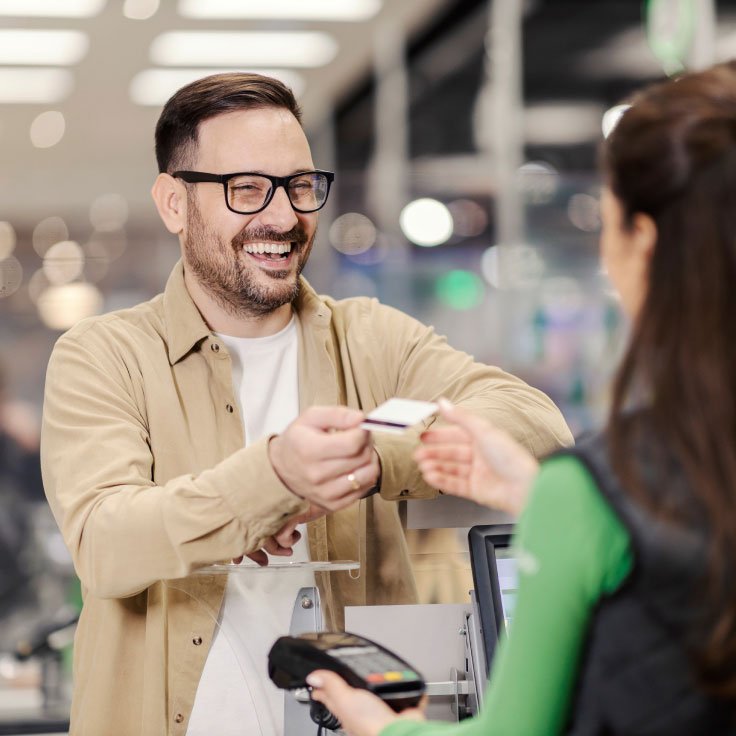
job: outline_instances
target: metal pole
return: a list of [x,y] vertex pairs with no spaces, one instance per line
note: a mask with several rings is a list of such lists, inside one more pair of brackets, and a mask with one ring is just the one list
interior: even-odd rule
[[389,235],[393,246],[403,244],[403,238],[393,237],[399,235],[398,220],[401,209],[408,201],[408,76],[406,67],[404,30],[385,20],[376,30],[374,37],[375,106],[374,117],[375,133],[374,154],[369,173],[368,200],[380,231]]

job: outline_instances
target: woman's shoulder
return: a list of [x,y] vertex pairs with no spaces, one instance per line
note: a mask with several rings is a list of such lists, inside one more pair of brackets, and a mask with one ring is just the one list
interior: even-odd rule
[[566,451],[556,454],[543,462],[526,507],[519,521],[518,534],[519,544],[536,558],[555,557],[558,564],[581,570],[592,595],[609,592],[618,586],[632,568],[631,541],[628,530],[600,490],[595,478],[586,464],[575,452]]

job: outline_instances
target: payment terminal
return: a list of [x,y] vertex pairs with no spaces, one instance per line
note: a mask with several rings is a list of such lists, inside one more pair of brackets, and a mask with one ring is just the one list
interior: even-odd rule
[[[306,676],[316,669],[326,669],[336,672],[351,686],[368,690],[382,699],[396,712],[418,705],[425,688],[424,680],[409,664],[392,652],[373,641],[347,632],[318,632],[282,637],[276,640],[268,655],[268,672],[272,681],[282,689],[295,690],[307,687]],[[320,704],[313,701],[311,715],[316,723],[332,729],[339,727],[337,720]]]

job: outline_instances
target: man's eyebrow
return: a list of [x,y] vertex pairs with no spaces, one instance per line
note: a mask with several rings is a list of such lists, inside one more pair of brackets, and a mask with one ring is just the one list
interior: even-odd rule
[[[290,176],[295,175],[301,173],[310,172],[316,170],[312,167],[300,167],[293,170],[285,176]],[[246,172],[233,172],[236,173],[248,173],[258,175],[275,176],[272,174],[264,170],[260,169],[251,169]]]

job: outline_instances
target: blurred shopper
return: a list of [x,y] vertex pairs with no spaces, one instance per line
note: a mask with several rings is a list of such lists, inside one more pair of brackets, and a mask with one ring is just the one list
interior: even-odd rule
[[[31,529],[34,506],[44,498],[39,459],[39,431],[38,422],[31,409],[23,403],[13,399],[7,394],[4,366],[0,363],[0,618],[7,616],[10,612],[26,604],[32,598],[31,577]],[[0,648],[8,642],[0,632]]]
[[736,734],[736,350],[733,339],[736,292],[736,63],[653,86],[636,99],[605,144],[601,247],[603,261],[633,322],[631,341],[616,380],[612,411],[606,430],[541,466],[502,431],[455,407],[442,410],[453,426],[429,430],[416,455],[428,484],[510,510],[523,507],[528,489],[532,490],[518,529],[520,584],[511,632],[494,660],[488,697],[481,715],[460,725],[417,723],[423,716],[417,709],[398,717],[368,692],[353,690],[331,673],[315,672],[313,696],[337,715],[352,736],[471,736],[475,734],[677,736]]
[[[83,585],[84,605],[76,641],[72,734],[272,734],[280,732],[284,695],[266,681],[266,654],[275,637],[286,632],[297,589],[292,577],[193,576],[201,566],[246,555],[265,565],[268,554],[294,554],[292,560],[358,558],[358,539],[367,540],[361,578],[325,577],[319,581],[330,624],[340,627],[344,604],[413,603],[415,588],[394,498],[434,496],[410,456],[419,434],[372,436],[358,426],[365,412],[393,395],[428,400],[444,395],[504,426],[538,456],[572,440],[559,411],[544,395],[498,369],[477,364],[412,318],[369,299],[334,300],[317,295],[300,275],[312,248],[319,210],[326,202],[333,174],[315,169],[292,92],[274,79],[248,74],[226,74],[204,78],[180,90],[166,104],[155,131],[159,174],[151,192],[166,227],[180,238],[182,255],[161,295],[137,307],[84,321],[58,340],[47,373],[42,449],[45,489]],[[236,658],[214,619],[235,619],[249,651]],[[251,704],[244,681],[260,680]],[[311,519],[306,542],[294,527]],[[369,495],[362,517],[355,502]]]

